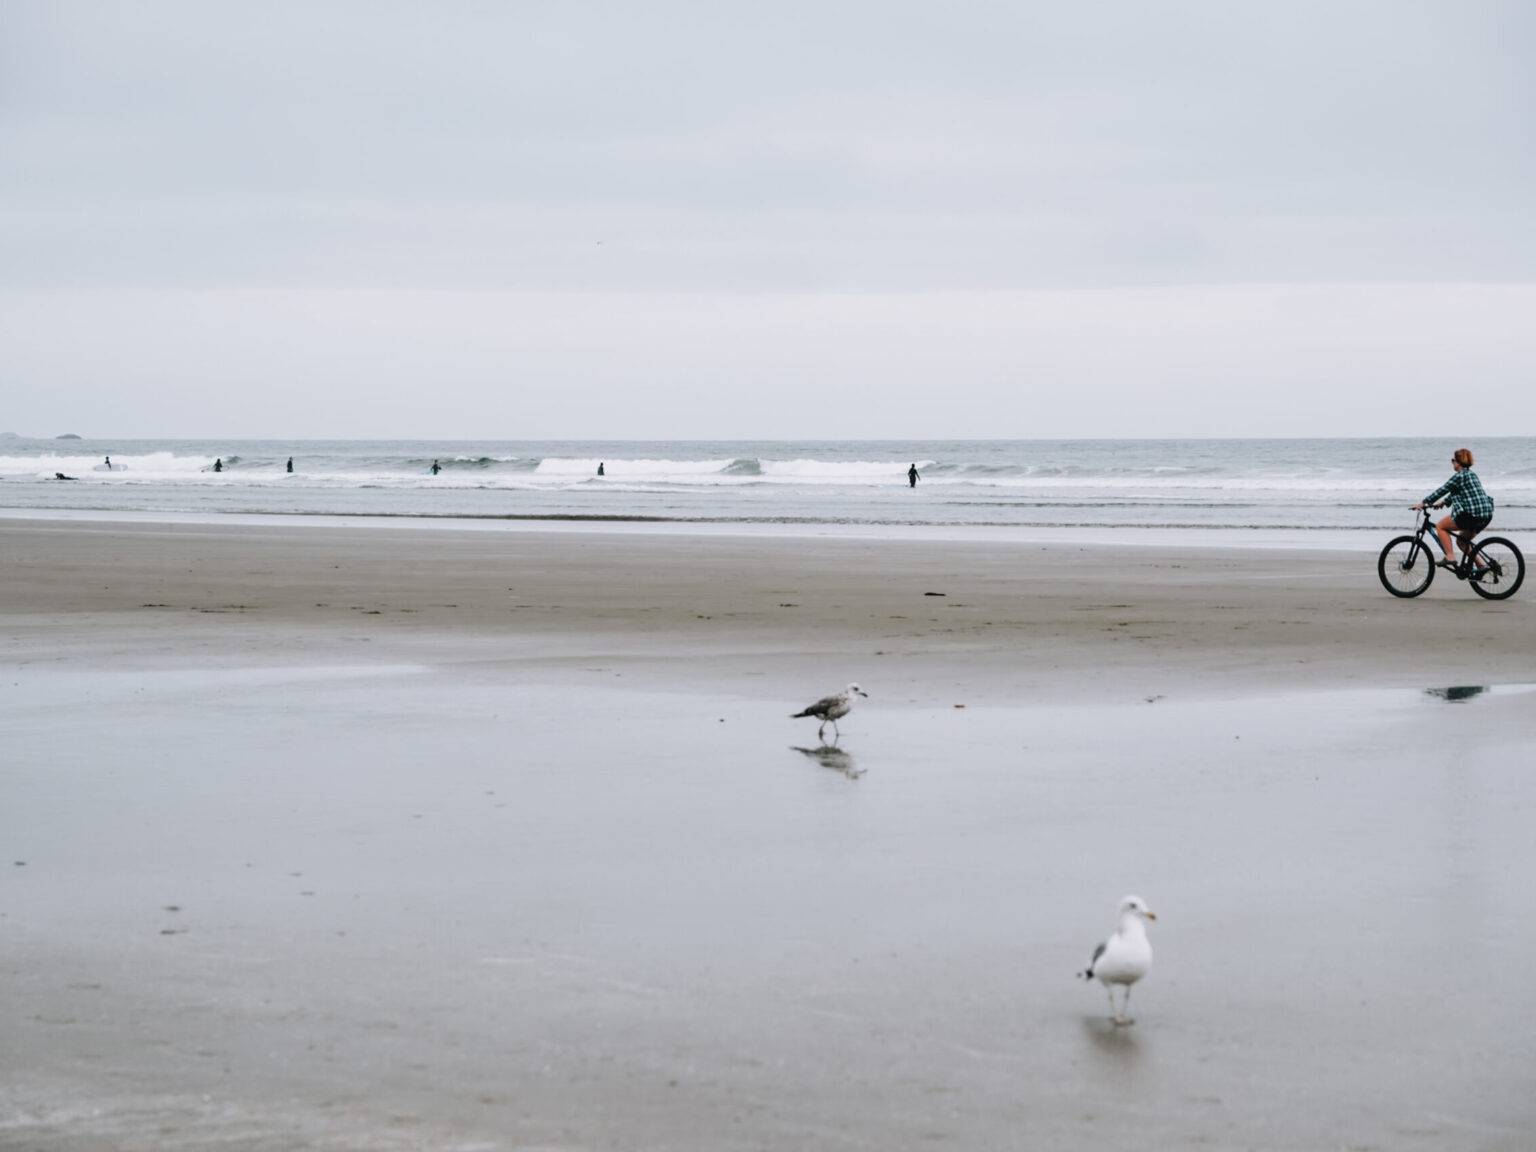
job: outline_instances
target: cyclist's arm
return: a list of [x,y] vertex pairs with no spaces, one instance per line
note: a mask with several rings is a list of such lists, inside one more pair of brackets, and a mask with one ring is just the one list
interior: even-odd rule
[[1456,485],[1457,476],[1453,476],[1441,486],[1429,495],[1425,497],[1421,503],[1426,507],[1432,505],[1437,501],[1449,493]]

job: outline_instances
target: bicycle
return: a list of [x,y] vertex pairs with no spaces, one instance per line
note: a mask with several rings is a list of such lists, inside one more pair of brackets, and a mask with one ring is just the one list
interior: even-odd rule
[[[1378,560],[1378,574],[1385,589],[1396,597],[1409,598],[1419,596],[1431,586],[1438,564],[1430,546],[1424,539],[1426,533],[1439,545],[1439,535],[1433,528],[1430,509],[1422,510],[1415,534],[1396,537],[1384,547]],[[1470,553],[1449,570],[1460,580],[1466,581],[1479,596],[1492,600],[1503,600],[1513,595],[1523,583],[1525,568],[1523,555],[1514,543],[1504,537],[1487,537],[1474,543],[1462,533],[1452,534],[1472,544]]]

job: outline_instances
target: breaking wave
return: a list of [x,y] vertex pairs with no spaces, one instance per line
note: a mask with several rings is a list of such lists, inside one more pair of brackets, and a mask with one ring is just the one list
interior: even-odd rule
[[[252,484],[303,481],[340,486],[498,487],[533,488],[594,484],[698,488],[762,485],[867,489],[905,486],[907,469],[915,463],[924,486],[993,489],[1019,496],[1033,492],[1049,498],[1101,493],[1165,500],[1177,493],[1339,494],[1341,500],[1370,493],[1419,494],[1439,479],[1435,476],[1349,473],[1338,469],[1263,469],[1235,460],[1224,466],[1124,465],[1106,461],[1077,465],[978,461],[715,457],[696,459],[658,457],[455,454],[316,454],[297,458],[294,475],[286,473],[287,456],[246,454],[113,453],[110,472],[102,455],[42,451],[0,456],[0,480],[51,479],[58,471],[100,483]],[[1536,468],[1517,467],[1490,480],[1490,489],[1511,494],[1536,492]],[[223,472],[213,473],[215,459],[223,460]],[[435,460],[441,471],[430,473]]]
[[[1443,481],[1444,444],[1429,440],[1162,441],[672,442],[192,441],[46,441],[0,436],[0,507],[189,511],[287,511],[320,514],[455,516],[852,524],[996,523],[1024,525],[1393,526],[1411,527],[1407,506]],[[1483,481],[1497,502],[1496,527],[1514,534],[1533,524],[1536,496],[1536,438],[1497,438],[1475,444]],[[908,490],[907,469],[915,463],[921,476],[916,491]]]

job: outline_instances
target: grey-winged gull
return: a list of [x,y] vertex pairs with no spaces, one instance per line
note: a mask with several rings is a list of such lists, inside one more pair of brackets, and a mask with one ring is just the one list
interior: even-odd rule
[[830,722],[834,728],[835,738],[840,736],[836,721],[849,713],[855,696],[869,697],[857,683],[850,683],[843,691],[824,697],[797,713],[792,714],[791,718],[813,717],[821,721],[818,731],[818,739],[822,739],[825,725]]
[[[1156,921],[1156,916],[1139,896],[1130,895],[1123,898],[1119,910],[1119,921],[1115,932],[1095,949],[1088,968],[1078,975],[1085,980],[1099,980],[1107,990],[1115,1024],[1130,1024],[1135,1022],[1126,1015],[1132,985],[1147,974],[1152,964],[1153,953],[1146,934],[1145,921]],[[1124,988],[1124,1004],[1117,1009],[1113,988],[1118,985]]]

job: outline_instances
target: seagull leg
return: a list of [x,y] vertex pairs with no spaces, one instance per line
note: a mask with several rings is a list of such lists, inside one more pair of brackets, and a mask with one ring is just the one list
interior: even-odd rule
[[1127,1025],[1134,1024],[1134,1019],[1127,1016],[1129,1005],[1129,999],[1132,988],[1128,984],[1125,989],[1123,1006],[1121,1020],[1120,1022]]
[[1105,986],[1111,1008],[1112,1020],[1118,1023],[1120,1014],[1114,996],[1113,985],[1105,984]]
[[818,741],[824,741],[824,731],[826,724],[823,720],[818,727]]

